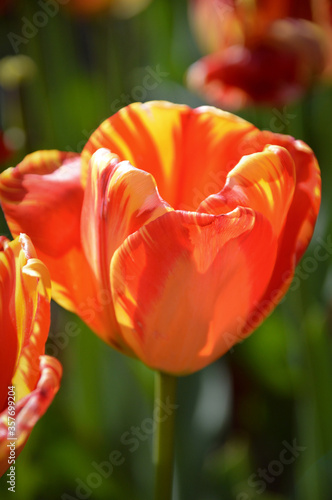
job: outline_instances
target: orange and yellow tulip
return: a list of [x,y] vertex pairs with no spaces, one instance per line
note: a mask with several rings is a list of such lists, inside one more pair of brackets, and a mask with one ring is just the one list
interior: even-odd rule
[[252,104],[265,104],[284,105],[300,97],[319,76],[331,74],[331,51],[332,43],[329,11],[330,7],[326,0],[300,2],[288,0],[277,2],[266,0],[259,2],[250,2],[234,0],[190,0],[190,16],[194,32],[201,49],[209,54],[190,66],[187,76],[187,81],[190,88],[199,93],[210,103],[229,109],[236,109]]
[[62,371],[60,363],[54,358],[44,355],[50,320],[50,307],[51,283],[47,268],[36,256],[35,249],[26,235],[22,234],[10,243],[5,237],[0,237],[0,364],[1,368],[0,387],[0,476],[10,467],[15,467],[16,458],[23,448],[34,426],[50,405],[59,387]]
[[295,267],[310,241],[320,205],[320,173],[314,154],[306,144],[291,137],[260,131],[253,125],[233,115],[211,107],[191,108],[166,102],[131,104],[105,121],[92,135],[80,155],[55,151],[40,151],[27,156],[19,165],[4,172],[0,177],[0,200],[9,226],[14,236],[23,230],[30,234],[40,258],[48,264],[53,284],[54,298],[64,307],[76,313],[105,341],[126,354],[137,357],[152,368],[174,374],[188,374],[208,365],[249,334],[269,314],[285,293],[292,279]]

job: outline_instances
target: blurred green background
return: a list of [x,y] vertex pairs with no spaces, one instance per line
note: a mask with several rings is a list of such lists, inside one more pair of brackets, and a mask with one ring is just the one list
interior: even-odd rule
[[[331,361],[332,231],[330,186],[332,179],[331,87],[318,85],[302,101],[282,109],[249,109],[240,113],[259,127],[293,135],[306,141],[315,151],[322,171],[323,185],[322,207],[314,236],[285,300],[254,334],[213,365],[179,381],[174,500],[296,500],[330,500],[332,496],[332,367]],[[39,2],[12,0],[0,15],[0,126],[14,150],[0,169],[16,164],[29,152],[40,149],[80,151],[92,131],[106,118],[130,102],[163,99],[196,106],[204,103],[185,89],[184,72],[200,55],[188,25],[187,0],[153,0],[146,10],[131,19],[119,20],[105,13],[91,17],[73,16],[62,6],[55,15],[49,15],[46,24],[22,40],[7,36],[12,33],[23,37],[22,28],[42,9]],[[62,386],[51,407],[35,428],[18,461],[16,471],[17,498],[27,500],[76,499],[79,484],[82,498],[109,499],[150,500],[152,495],[151,433],[142,431],[135,447],[123,444],[123,435],[129,436],[152,414],[154,373],[139,362],[124,357],[104,344],[75,316],[52,304],[52,324],[46,353],[60,358],[64,368]],[[121,465],[115,466],[109,478],[93,483],[94,463],[106,462],[115,449],[125,458]],[[1,499],[12,498],[4,475],[0,482]],[[315,250],[326,247],[326,260],[317,260]],[[13,60],[3,59],[17,53],[30,57]],[[10,235],[1,214],[1,234]],[[146,74],[153,75],[148,89],[144,83]],[[286,456],[288,464],[279,461]]]

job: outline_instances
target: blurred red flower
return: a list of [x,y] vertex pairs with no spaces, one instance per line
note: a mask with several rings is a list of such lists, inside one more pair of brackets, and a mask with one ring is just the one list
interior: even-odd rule
[[195,34],[202,49],[209,53],[189,68],[187,78],[189,87],[201,94],[212,104],[231,109],[237,109],[250,104],[266,104],[283,105],[300,97],[318,77],[325,73],[331,73],[331,25],[330,6],[328,0],[320,0],[316,4],[307,0],[303,2],[287,0],[276,2],[269,0],[262,0],[255,2],[245,2],[237,0],[190,0],[190,16]]

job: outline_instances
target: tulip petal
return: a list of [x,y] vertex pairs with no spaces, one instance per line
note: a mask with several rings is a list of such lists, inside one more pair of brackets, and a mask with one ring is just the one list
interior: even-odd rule
[[243,157],[235,168],[228,174],[224,188],[220,193],[208,197],[198,208],[199,212],[217,214],[228,212],[240,205],[250,208],[264,215],[270,222],[278,238],[283,227],[293,197],[296,180],[296,175],[294,162],[288,151],[277,146],[267,146],[262,153],[256,153]]
[[55,299],[64,307],[88,318],[88,324],[97,331],[103,328],[95,311],[90,314],[90,310],[86,303],[86,298],[96,296],[96,282],[88,262],[82,250],[80,235],[80,220],[84,194],[80,179],[80,171],[81,165],[79,156],[72,153],[64,153],[57,151],[40,151],[27,156],[17,167],[9,169],[2,173],[0,177],[0,199],[6,219],[13,236],[17,235],[21,232],[26,232],[30,237],[36,249],[38,256],[47,266],[50,272],[53,284],[52,292]]
[[[46,412],[59,388],[62,372],[61,364],[54,358],[47,356],[40,356],[38,363],[38,377],[36,385],[30,393],[16,404],[15,411],[15,431],[16,441],[10,440],[11,435],[8,435],[8,414],[6,409],[0,415],[0,477],[9,467],[8,460],[10,450],[8,446],[9,442],[15,442],[15,460],[22,450],[33,428],[42,415]],[[15,381],[13,384],[15,388]]]
[[[39,370],[39,356],[44,353],[44,348],[48,333],[50,321],[50,294],[51,284],[48,271],[44,264],[35,258],[36,253],[28,237],[22,234],[18,239],[5,244],[4,250],[0,252],[0,273],[1,303],[0,320],[1,324],[2,346],[0,357],[3,373],[0,384],[0,411],[4,408],[6,401],[7,388],[12,382],[14,374],[20,372],[19,381],[16,382],[18,397],[22,398],[35,387]],[[18,362],[21,367],[18,371]]]
[[101,124],[99,128],[93,133],[82,152],[82,168],[83,182],[85,184],[89,159],[98,148],[108,148],[122,160],[127,160],[137,168],[151,173],[156,181],[161,197],[176,209],[193,210],[210,194],[220,192],[228,172],[239,160],[241,156],[236,144],[247,134],[255,129],[253,125],[235,116],[217,109],[205,106],[195,109],[166,102],[150,102],[142,104],[138,103],[127,106]]
[[290,207],[285,228],[285,244],[287,244],[287,252],[282,252],[283,257],[289,260],[295,251],[296,259],[295,265],[298,262],[307,247],[312,235],[320,206],[321,188],[321,181],[319,167],[316,159],[311,148],[302,141],[293,139],[293,137],[274,133],[266,131],[261,132],[257,130],[243,138],[240,148],[244,154],[250,154],[256,152],[263,151],[268,144],[272,144],[287,149],[294,161],[296,172],[296,187],[292,203]]
[[241,318],[245,317],[263,293],[273,270],[276,254],[276,242],[269,222],[260,214],[255,214],[251,209],[239,208],[230,213],[217,216],[184,212],[170,212],[148,224],[127,238],[115,254],[111,266],[111,275],[113,298],[116,316],[125,341],[148,366],[163,371],[178,374],[190,373],[205,366],[219,357],[241,338],[243,322]]
[[[37,259],[35,250],[31,243],[30,239],[22,233],[19,238],[26,261],[26,263],[22,268],[20,283],[15,292],[16,312],[18,330],[19,346],[16,367],[12,382],[16,387],[19,399],[23,398],[35,388],[39,374],[39,356],[44,354],[50,323],[51,282],[49,272],[44,263]],[[26,304],[26,310],[24,310],[24,304]]]
[[[100,149],[91,157],[82,211],[81,226],[82,242],[86,255],[90,256],[93,269],[99,283],[99,289],[110,294],[110,287],[109,272],[111,260],[116,249],[122,244],[126,237],[144,225],[172,209],[160,198],[155,181],[151,175],[134,167],[127,161],[119,162],[118,157],[106,149]],[[114,334],[118,330],[111,301],[108,302],[105,308],[109,318],[105,326],[106,340],[120,349],[120,345],[114,343]]]
[[[236,178],[234,193],[230,192],[227,182],[223,192],[209,198],[202,203],[200,210],[216,214],[231,209],[236,202],[259,210],[269,216],[276,235],[279,229],[278,244],[278,255],[271,281],[262,299],[254,308],[249,316],[246,331],[249,332],[260,323],[263,318],[275,307],[287,291],[293,277],[296,265],[299,261],[308,245],[312,235],[320,204],[321,183],[319,168],[315,157],[311,149],[304,143],[291,137],[265,131],[261,132],[257,130],[244,137],[239,147],[243,154],[250,155],[240,163],[246,165],[250,157],[257,158],[257,151],[262,155],[267,154],[263,151],[277,152],[280,147],[279,161],[279,168],[273,160],[270,165],[266,164],[266,175],[275,176],[277,182],[273,189],[273,199],[280,202],[282,207],[287,208],[287,212],[278,210],[269,211],[269,204],[264,202],[264,190],[260,191],[262,196],[257,206],[253,196],[249,197],[246,203],[243,197],[244,188],[241,188],[241,196],[237,194],[236,182],[242,183],[241,179]],[[296,173],[292,173],[292,167],[287,156],[281,153],[286,148],[293,161]],[[292,195],[292,174],[296,181],[295,189]],[[236,168],[228,175],[231,176],[237,172]],[[271,150],[268,144],[274,144]],[[245,192],[249,196],[249,192],[246,187]]]
[[[252,313],[252,317],[265,316],[275,307],[286,292],[293,278],[296,266],[308,245],[312,236],[320,205],[321,191],[321,182],[320,173],[317,161],[310,147],[301,141],[283,135],[257,131],[247,136],[244,140],[242,146],[248,153],[251,149],[262,150],[267,144],[272,143],[286,148],[292,157],[296,168],[296,186],[285,224],[278,243],[278,257],[276,262],[275,269],[268,287],[262,299]],[[247,331],[251,330],[256,325],[248,319]]]
[[[7,401],[7,388],[10,384],[15,369],[18,347],[18,341],[16,333],[15,295],[15,249],[9,248],[6,241],[2,239],[0,250],[0,329],[2,340],[2,345],[0,351],[0,364],[1,368],[0,387],[0,413],[6,407]],[[15,246],[20,247],[17,243]]]

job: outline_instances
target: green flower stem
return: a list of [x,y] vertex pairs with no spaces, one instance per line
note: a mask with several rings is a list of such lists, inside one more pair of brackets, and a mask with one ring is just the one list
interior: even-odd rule
[[173,471],[174,461],[174,435],[176,408],[176,389],[177,377],[160,372],[156,372],[155,389],[155,407],[168,408],[160,416],[159,421],[156,422],[157,426],[154,437],[154,443],[153,456],[155,468],[155,488],[154,495],[155,500],[171,500],[172,496]]

